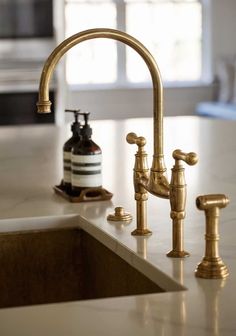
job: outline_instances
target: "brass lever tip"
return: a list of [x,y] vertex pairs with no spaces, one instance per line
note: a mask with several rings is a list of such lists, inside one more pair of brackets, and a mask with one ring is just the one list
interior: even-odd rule
[[196,153],[192,152],[190,152],[189,154],[188,152],[187,159],[187,164],[191,165],[195,165],[198,161],[198,157]]
[[131,132],[132,133],[128,133],[126,137],[126,141],[130,144],[135,144],[136,143],[137,135],[135,133]]

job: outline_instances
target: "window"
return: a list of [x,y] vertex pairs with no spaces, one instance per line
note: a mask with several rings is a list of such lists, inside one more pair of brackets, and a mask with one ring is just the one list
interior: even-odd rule
[[[100,39],[98,40],[86,41],[76,46],[67,54],[66,69],[66,77],[69,84],[77,84],[114,83],[117,79],[117,59],[116,42],[105,39]],[[114,2],[105,0],[98,1],[68,0],[66,3],[65,13],[66,33],[66,38],[80,31],[91,28],[102,27],[116,28],[116,6]]]
[[[202,34],[203,1],[197,0],[99,0],[65,0],[65,11],[66,37],[86,29],[100,27],[116,28],[125,31],[140,40],[151,52],[159,65],[163,80],[168,82],[199,81],[202,77],[202,51],[203,47]],[[87,41],[75,47],[67,54],[66,69],[67,82],[72,85],[102,84],[115,85],[122,85],[144,83],[150,81],[149,71],[138,54],[129,47],[121,45],[115,41],[106,39]]]

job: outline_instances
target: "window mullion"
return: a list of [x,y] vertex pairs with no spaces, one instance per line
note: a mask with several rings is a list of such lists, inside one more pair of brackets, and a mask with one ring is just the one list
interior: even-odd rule
[[209,0],[201,0],[202,8],[202,80],[207,82],[213,80],[212,59],[212,47],[211,40],[212,42],[211,18],[211,14],[212,10],[211,5],[211,1]]
[[[126,83],[127,81],[126,68],[126,52],[125,45],[122,43],[117,43],[117,82],[120,83]],[[126,5],[124,0],[115,0],[116,4],[117,14],[117,29],[125,32],[126,30]]]

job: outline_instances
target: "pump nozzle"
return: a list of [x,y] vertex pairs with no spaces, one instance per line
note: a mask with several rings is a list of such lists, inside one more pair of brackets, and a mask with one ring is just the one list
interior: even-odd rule
[[81,114],[80,111],[80,109],[73,109],[75,110],[71,109],[65,109],[65,112],[69,112],[74,113],[75,122],[78,123],[78,119],[80,114]]
[[74,133],[75,132],[80,132],[80,128],[79,115],[81,115],[80,110],[81,109],[65,109],[65,112],[69,112],[74,113],[74,118],[75,120],[71,127],[72,132]]
[[84,118],[84,123],[83,127],[81,131],[81,135],[84,136],[86,136],[91,137],[92,133],[92,129],[89,125],[88,123],[90,112],[84,112],[80,113]]
[[88,123],[90,112],[82,112],[79,114],[84,116],[85,127],[86,126],[88,125]]

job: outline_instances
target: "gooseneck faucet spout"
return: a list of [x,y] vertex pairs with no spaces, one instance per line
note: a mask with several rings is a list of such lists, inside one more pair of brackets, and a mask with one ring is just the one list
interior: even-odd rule
[[49,84],[52,73],[56,65],[64,54],[73,47],[81,42],[97,38],[106,38],[116,40],[129,46],[135,50],[142,58],[145,62],[150,72],[153,85],[153,114],[154,150],[152,166],[148,180],[142,182],[144,188],[154,195],[164,198],[169,198],[169,184],[166,177],[166,169],[164,161],[163,148],[163,90],[161,77],[159,69],[155,60],[149,51],[135,38],[123,32],[113,29],[101,28],[97,28],[84,31],[74,35],[63,41],[50,55],[45,63],[41,76],[39,90],[39,97],[37,105],[38,111],[40,113],[47,113],[51,112],[50,108],[51,104],[49,97]]

